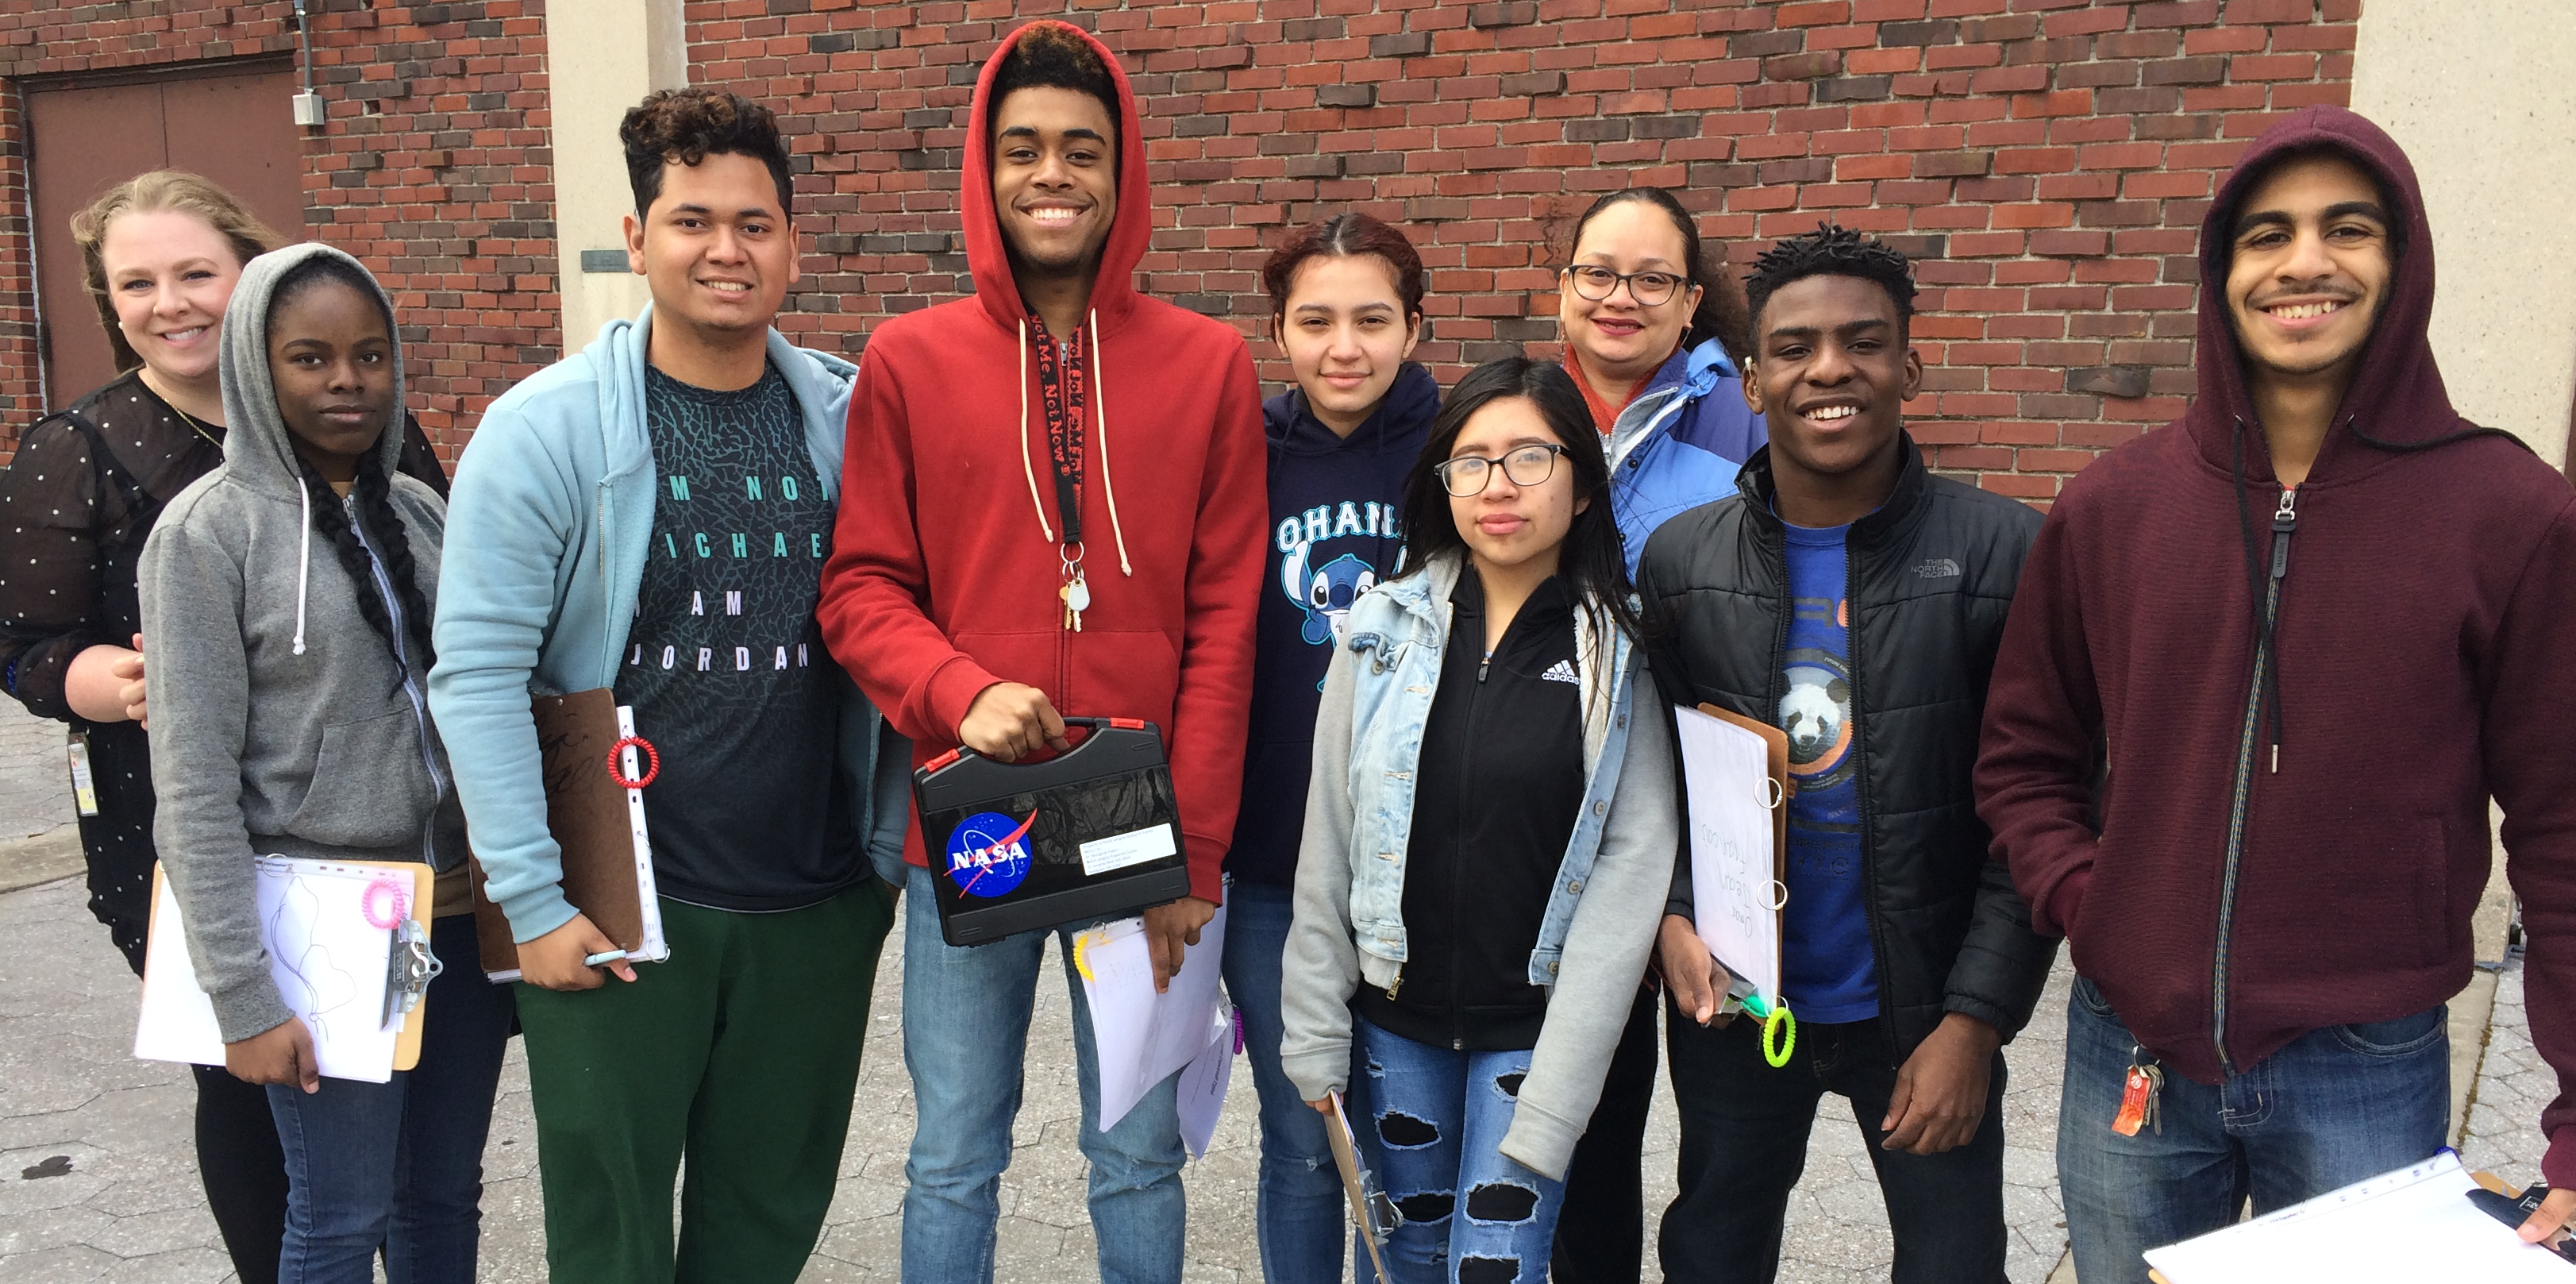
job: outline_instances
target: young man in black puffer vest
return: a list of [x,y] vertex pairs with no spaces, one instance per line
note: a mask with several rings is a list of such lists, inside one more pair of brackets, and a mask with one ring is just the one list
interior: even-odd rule
[[1902,424],[1902,402],[1920,387],[1921,363],[1907,342],[1914,290],[1906,258],[1877,240],[1831,226],[1785,241],[1761,258],[1748,285],[1757,350],[1742,385],[1771,442],[1743,467],[1736,494],[1670,520],[1648,540],[1637,579],[1650,616],[1650,661],[1664,697],[1685,708],[1705,703],[1780,726],[1790,745],[1782,995],[1800,1025],[1788,1065],[1765,1066],[1757,1022],[1723,1015],[1727,977],[1695,932],[1688,848],[1681,855],[1658,950],[1669,988],[1669,1056],[1681,1123],[1679,1194],[1663,1221],[1659,1252],[1667,1279],[1769,1281],[1777,1272],[1784,1216],[1823,1092],[1849,1098],[1877,1169],[1896,1238],[1896,1284],[2002,1284],[2006,1242],[2002,1210],[2001,1047],[2031,1016],[2056,946],[2036,933],[1974,810],[1970,776],[1993,658],[2039,515],[2018,502],[1930,474]]

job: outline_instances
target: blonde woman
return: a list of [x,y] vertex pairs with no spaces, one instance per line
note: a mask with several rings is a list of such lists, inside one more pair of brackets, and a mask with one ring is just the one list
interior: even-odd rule
[[[139,975],[149,918],[155,798],[146,741],[137,571],[143,545],[164,504],[221,461],[225,424],[217,366],[224,312],[247,261],[283,240],[222,188],[196,175],[163,169],[110,188],[70,223],[120,374],[27,430],[0,487],[9,558],[0,583],[0,686],[39,716],[67,721],[76,755],[85,757],[96,806],[80,818],[92,910]],[[199,1067],[196,1137],[208,1200],[241,1279],[276,1279],[287,1192],[282,1153],[264,1091],[213,1067]],[[446,481],[416,424],[407,422],[402,470],[444,493]]]

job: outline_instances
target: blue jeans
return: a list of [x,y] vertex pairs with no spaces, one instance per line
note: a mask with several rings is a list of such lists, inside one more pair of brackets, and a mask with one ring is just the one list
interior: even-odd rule
[[2160,1095],[2160,1123],[2127,1138],[2111,1130],[2135,1050],[2135,1041],[2090,980],[2078,977],[2069,1007],[2067,1053],[2058,1136],[2058,1166],[2076,1271],[2085,1284],[2142,1284],[2148,1277],[2144,1251],[2233,1225],[2248,1198],[2257,1216],[2424,1159],[2445,1144],[2449,1109],[2447,1011],[2444,1005],[2397,1020],[2319,1028],[2217,1086],[2200,1084],[2167,1072]]
[[446,967],[426,996],[421,1059],[383,1085],[326,1077],[315,1094],[272,1084],[267,1091],[286,1161],[289,1191],[279,1284],[370,1284],[378,1247],[383,1247],[389,1284],[472,1284],[476,1276],[482,1155],[514,1004],[511,987],[487,983],[479,962],[473,915],[459,914],[433,920],[432,949]]
[[[1519,1086],[1532,1064],[1530,1051],[1463,1052],[1416,1043],[1354,1017],[1354,1032],[1365,1081],[1368,1150],[1386,1193],[1404,1218],[1384,1249],[1392,1284],[1539,1284],[1547,1278],[1551,1245],[1564,1187],[1500,1153],[1499,1144],[1512,1122]],[[1370,1280],[1373,1271],[1361,1246],[1354,1254],[1356,1278]]]
[[[900,1276],[908,1284],[984,1284],[992,1279],[1000,1176],[1010,1160],[1012,1124],[1020,1104],[1029,1027],[1047,931],[1031,931],[973,947],[950,947],[941,935],[929,870],[908,870],[903,999],[905,1058],[915,1091],[917,1121],[906,1169]],[[1179,1174],[1186,1154],[1178,1131],[1175,1080],[1159,1084],[1107,1133],[1098,1130],[1099,1088],[1087,1003],[1071,963],[1070,928],[1056,930],[1072,1001],[1073,1047],[1043,1050],[1043,1063],[1075,1062],[1082,1106],[1079,1147],[1090,1163],[1088,1199],[1103,1284],[1178,1284],[1182,1271],[1186,1200]]]
[[1293,911],[1290,888],[1237,880],[1229,888],[1222,978],[1240,1016],[1258,1097],[1261,1144],[1256,1219],[1263,1276],[1273,1284],[1332,1284],[1342,1279],[1346,1203],[1320,1115],[1303,1102],[1280,1065],[1282,958]]

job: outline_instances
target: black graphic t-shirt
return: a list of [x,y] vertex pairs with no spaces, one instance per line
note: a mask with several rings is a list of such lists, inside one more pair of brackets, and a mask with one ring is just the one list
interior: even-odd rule
[[726,393],[697,388],[647,368],[647,417],[659,483],[651,543],[615,696],[632,708],[637,731],[660,750],[661,775],[643,794],[659,890],[682,902],[735,911],[782,911],[816,903],[867,875],[849,790],[836,763],[840,708],[838,679],[814,618],[822,567],[830,549],[833,509],[806,447],[799,408],[782,375],[773,366],[750,388]]

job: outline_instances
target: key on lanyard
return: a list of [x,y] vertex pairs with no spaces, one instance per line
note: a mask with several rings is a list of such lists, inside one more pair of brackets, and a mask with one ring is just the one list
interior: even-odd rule
[[2136,1136],[2142,1127],[2152,1125],[2161,1133],[2160,1096],[2163,1079],[2161,1068],[2152,1058],[2142,1058],[2142,1049],[2133,1049],[2133,1063],[2126,1072],[2123,1096],[2119,1110],[2111,1126],[2114,1131],[2124,1136]]
[[1064,606],[1064,627],[1076,632],[1082,631],[1082,615],[1091,605],[1091,595],[1081,566],[1080,553],[1061,557],[1062,568],[1066,581],[1058,592]]

